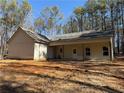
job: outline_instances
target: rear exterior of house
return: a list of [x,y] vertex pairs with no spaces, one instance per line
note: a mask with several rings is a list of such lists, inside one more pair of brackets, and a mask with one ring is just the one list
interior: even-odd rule
[[[9,40],[8,43],[8,53],[7,58],[16,59],[35,59],[37,60],[42,59],[46,60],[46,57],[41,53],[39,52],[42,51],[42,52],[47,50],[41,50],[45,47],[47,47],[45,46],[43,47],[39,46],[39,45],[47,45],[46,43],[48,42],[45,37],[45,40],[44,37],[42,39],[41,36],[33,32],[29,31],[26,30],[20,27],[17,29],[17,30]],[[36,46],[38,45],[38,47]]]
[[14,36],[13,34],[13,36],[9,42],[8,43],[8,57],[10,58],[25,59],[33,59],[34,54],[33,50],[34,52],[34,40],[28,35],[22,31],[20,30],[22,29],[18,29],[19,31],[18,30]]
[[19,28],[9,41],[8,44],[8,58],[25,59],[43,60],[52,59],[71,60],[112,60],[114,59],[113,50],[113,39],[112,32],[93,32],[83,33],[85,32],[78,33],[68,34],[57,36],[50,38],[49,39],[43,36],[35,35],[34,35],[35,33],[32,34],[27,31],[22,31],[25,29]]
[[112,37],[97,37],[99,38],[85,39],[81,40],[83,39],[74,40],[76,39],[64,40],[60,40],[51,42],[49,45],[50,49],[49,47],[50,53],[49,51],[50,55],[49,58],[57,59],[61,59],[76,60],[112,60],[114,59],[113,52],[113,44]]
[[53,50],[53,52],[52,57],[50,54],[51,59],[61,59],[76,60],[112,60],[113,58],[111,56],[111,51],[112,51],[111,49],[110,42],[92,42],[90,43],[86,43],[76,44],[64,45],[52,46]]

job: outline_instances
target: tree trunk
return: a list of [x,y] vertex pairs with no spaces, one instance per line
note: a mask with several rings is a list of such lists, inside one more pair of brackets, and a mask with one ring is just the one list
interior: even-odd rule
[[122,52],[124,55],[124,2],[122,2],[121,7],[122,16],[121,14],[122,17],[121,20],[122,18],[121,22],[122,20],[122,31],[123,29],[122,41],[121,48],[122,46]]
[[102,32],[104,29],[104,24],[103,20],[104,20],[102,13],[101,14],[101,22]]
[[81,15],[81,31],[83,31],[83,15]]
[[106,32],[106,22],[105,13],[103,19],[104,25],[104,29]]
[[113,8],[111,8],[110,12],[111,10],[111,22],[112,30],[114,30],[114,25],[113,14],[114,16],[113,12]]

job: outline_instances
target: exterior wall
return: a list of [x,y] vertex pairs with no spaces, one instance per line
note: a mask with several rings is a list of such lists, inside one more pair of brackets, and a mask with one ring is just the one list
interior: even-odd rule
[[[82,45],[80,44],[75,45],[77,44],[73,45],[65,45],[64,48],[64,58],[67,59],[72,59],[83,60],[83,52]],[[75,56],[73,53],[73,49],[74,49],[78,50],[76,51],[77,53]]]
[[[96,40],[97,39],[91,40],[82,41],[80,40],[68,42],[64,42],[54,43],[56,42],[50,43],[50,46],[44,45],[46,44],[35,43],[33,39],[24,32],[19,29],[21,31],[17,31],[9,42],[8,45],[8,58],[25,59],[43,60],[47,60],[47,58],[58,58],[74,60],[86,60],[87,58],[87,56],[85,54],[85,48],[90,48],[91,50],[91,56],[88,57],[88,59],[93,60],[113,60],[114,56],[113,55],[113,43],[112,39],[109,38]],[[103,56],[103,52],[102,48],[104,47],[108,47],[109,51],[109,56]],[[73,53],[73,49],[74,49],[78,50],[76,52],[78,53],[74,54]],[[62,52],[60,52],[60,50],[62,47]]]
[[57,47],[52,47],[48,46],[48,52],[47,50],[48,54],[48,58],[50,59],[52,59],[56,58],[55,49]]
[[47,60],[47,45],[43,44],[35,43],[34,48],[34,60],[38,60],[36,61],[43,60]]
[[[62,46],[57,46],[56,49],[56,58],[62,59],[64,57],[63,53],[64,51],[63,50],[63,46],[61,45]],[[62,52],[60,52],[60,49],[62,49]]]
[[[88,58],[91,60],[110,60],[110,49],[109,42],[105,42],[107,43],[97,43],[84,45],[84,50],[86,48],[90,48],[91,50],[91,56]],[[109,55],[107,56],[103,56],[103,47],[108,47]],[[84,52],[84,59],[88,59],[87,58],[85,54]]]
[[[64,46],[64,52],[63,50],[64,54],[63,52],[64,56],[62,57],[65,59],[76,60],[74,59],[79,60],[87,60],[85,59],[94,60],[110,60],[111,58],[110,53],[111,55],[110,50],[110,42],[101,42],[97,43],[93,43],[81,44],[65,45]],[[103,56],[103,47],[108,47],[109,51],[108,49],[109,53],[109,56]],[[85,54],[85,48],[90,48],[91,49],[91,53],[90,57],[87,58]],[[61,54],[58,52],[60,47],[63,47],[61,46],[55,46],[57,47],[56,50],[57,48],[56,54],[59,55],[63,55]],[[73,55],[73,49],[76,49],[77,50],[77,54],[75,55]]]
[[6,57],[10,58],[23,59],[33,59],[34,53],[34,40],[28,36],[25,32],[21,31],[21,29],[18,29],[20,30],[16,32],[8,43],[8,56]]

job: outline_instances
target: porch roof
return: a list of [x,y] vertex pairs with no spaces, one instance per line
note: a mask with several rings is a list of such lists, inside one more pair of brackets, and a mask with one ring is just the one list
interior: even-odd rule
[[98,31],[90,30],[92,31],[87,31],[72,33],[60,35],[57,35],[53,37],[49,37],[50,40],[54,42],[57,41],[61,41],[70,40],[81,39],[85,40],[86,39],[91,39],[105,37],[112,37],[114,32],[115,31]]
[[49,46],[63,45],[74,44],[88,43],[99,42],[109,42],[111,37],[113,37],[113,35],[114,31],[103,31],[105,32],[97,31],[86,31],[88,32],[83,32],[68,34],[56,36],[53,38],[51,38],[51,43],[50,41]]
[[53,41],[49,43],[49,46],[53,46],[62,45],[67,45],[78,44],[82,44],[95,43],[102,43],[111,42],[111,38],[109,37],[99,37],[99,38],[85,39],[75,39],[71,40],[73,39],[69,40],[63,40]]

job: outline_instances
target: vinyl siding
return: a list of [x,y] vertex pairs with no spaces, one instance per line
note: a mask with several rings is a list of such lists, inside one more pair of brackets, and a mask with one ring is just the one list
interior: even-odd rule
[[[88,60],[86,59],[93,60],[110,60],[110,49],[109,42],[98,42],[100,43],[95,43],[81,44],[76,44],[68,45],[64,45],[64,52],[63,50],[64,54],[64,59],[68,59],[73,60],[73,59],[80,60]],[[108,49],[109,55],[107,56],[103,56],[103,47],[108,47]],[[85,51],[86,48],[90,48],[91,52],[91,53],[90,57],[87,58]],[[61,55],[63,54],[59,52],[60,47],[63,47],[61,46],[56,46],[57,48],[56,47],[57,52],[56,50],[56,55]],[[77,50],[76,53],[77,51],[76,55],[73,55],[73,49],[75,49]]]
[[33,59],[34,53],[34,40],[24,32],[23,31],[22,32],[20,28],[19,31],[17,31],[11,39],[8,44],[8,58],[12,58],[23,59]]
[[47,45],[38,43],[35,43],[34,52],[34,60],[39,60],[37,61],[42,60],[47,60],[47,55],[48,57],[47,52]]

